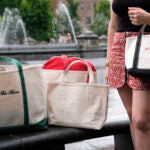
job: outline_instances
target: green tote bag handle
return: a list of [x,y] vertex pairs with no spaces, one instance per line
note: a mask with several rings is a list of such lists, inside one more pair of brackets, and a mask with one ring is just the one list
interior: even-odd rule
[[12,63],[10,64],[15,64],[18,70],[19,75],[21,84],[22,91],[23,97],[24,112],[24,126],[28,126],[29,124],[29,118],[28,107],[28,103],[27,96],[26,87],[25,83],[24,76],[21,63],[17,60],[13,58],[2,56],[0,56],[0,61],[7,62]]

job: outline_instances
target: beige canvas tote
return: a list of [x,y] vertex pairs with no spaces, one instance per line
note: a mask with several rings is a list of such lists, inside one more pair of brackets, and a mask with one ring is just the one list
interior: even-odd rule
[[[63,80],[58,82],[56,81],[52,81],[47,83],[47,92],[48,114],[48,118],[49,124],[59,125],[62,126],[77,127],[82,128],[97,129],[101,129],[101,128],[104,124],[106,120],[107,114],[108,94],[109,90],[107,85],[102,85],[94,83],[94,76],[90,66],[85,62],[80,60],[78,60],[73,62],[68,66],[64,72],[62,79]],[[79,62],[82,63],[87,66],[89,75],[89,82],[68,82],[67,75],[69,72],[70,67]]]
[[45,93],[45,87],[43,79],[42,68],[40,65],[26,65],[22,66],[19,61],[15,59],[7,57],[2,57],[1,55],[0,59],[0,63],[4,62],[8,62],[16,65],[0,65],[0,133],[3,132],[10,132],[24,130],[24,131],[38,129],[42,129],[47,128],[47,107]]

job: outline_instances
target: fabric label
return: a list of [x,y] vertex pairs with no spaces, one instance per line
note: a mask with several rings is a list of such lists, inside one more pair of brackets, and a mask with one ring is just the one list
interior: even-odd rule
[[9,89],[11,90],[6,91],[8,90],[4,90],[0,91],[0,95],[11,95],[18,94],[20,92],[14,89]]

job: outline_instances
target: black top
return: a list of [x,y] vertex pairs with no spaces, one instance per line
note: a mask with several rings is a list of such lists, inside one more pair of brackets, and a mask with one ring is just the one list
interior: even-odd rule
[[[114,12],[118,15],[119,21],[118,32],[130,31],[134,32],[138,32],[141,27],[142,26],[136,26],[132,24],[129,18],[128,13],[128,7],[138,7],[142,8],[147,11],[150,12],[150,0],[113,0],[112,8]],[[146,29],[146,31],[150,31],[150,27],[149,25]]]

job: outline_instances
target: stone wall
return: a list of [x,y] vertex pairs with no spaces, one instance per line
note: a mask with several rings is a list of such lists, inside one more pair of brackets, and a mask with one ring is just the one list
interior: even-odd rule
[[62,45],[57,44],[55,45],[49,45],[45,46],[41,45],[37,46],[16,46],[0,47],[0,55],[2,56],[6,56],[15,58],[22,61],[31,60],[46,60],[55,55],[66,55],[75,54],[82,58],[93,58],[106,57],[106,48],[105,46],[99,47],[93,47],[85,48],[81,48],[76,45],[70,45],[66,44]]

